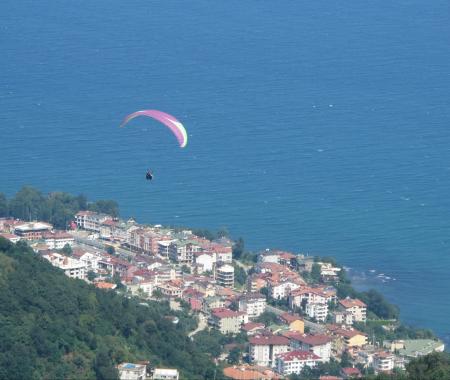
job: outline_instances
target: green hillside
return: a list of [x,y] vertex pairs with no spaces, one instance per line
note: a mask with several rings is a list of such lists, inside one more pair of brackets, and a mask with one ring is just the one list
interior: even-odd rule
[[192,320],[179,312],[180,322],[176,326],[164,317],[172,313],[166,303],[149,303],[149,307],[139,305],[138,301],[120,296],[111,291],[107,292],[95,288],[79,280],[70,279],[43,259],[39,258],[24,244],[13,245],[0,237],[0,379],[117,379],[116,364],[126,361],[148,360],[155,366],[161,365],[180,369],[183,378],[192,379],[214,378],[215,366],[206,353],[200,351],[186,335],[188,328],[192,328]]

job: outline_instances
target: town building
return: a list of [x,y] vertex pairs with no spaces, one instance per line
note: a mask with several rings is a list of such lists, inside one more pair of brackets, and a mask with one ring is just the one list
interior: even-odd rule
[[122,363],[117,366],[118,371],[120,380],[145,380],[147,372],[146,365],[130,363]]
[[62,249],[67,245],[71,247],[74,245],[74,237],[70,234],[66,232],[62,231],[47,231],[42,233],[42,238],[45,242],[49,249]]
[[201,248],[194,241],[184,240],[177,240],[171,242],[169,246],[169,258],[175,262],[181,264],[192,264],[194,257],[194,253],[199,252]]
[[216,268],[216,280],[218,285],[231,288],[234,287],[234,268],[232,265],[226,264]]
[[352,299],[348,297],[344,299],[339,301],[339,303],[344,310],[351,313],[353,316],[353,320],[356,322],[366,322],[366,316],[367,306],[363,302],[358,299]]
[[228,309],[224,308],[212,309],[208,323],[214,328],[219,330],[223,334],[238,334],[240,331],[242,325],[248,322],[248,318],[246,314],[247,313],[235,311]]
[[304,321],[300,316],[289,313],[285,312],[287,313],[282,313],[279,317],[280,321],[288,326],[288,330],[293,331],[303,334],[305,325]]
[[390,373],[394,368],[395,359],[395,355],[389,352],[382,351],[374,354],[373,361],[373,367],[376,373],[382,372],[386,373]]
[[102,223],[109,219],[112,220],[112,217],[108,215],[95,212],[91,211],[79,211],[75,216],[75,221],[78,228],[99,233],[101,231],[101,227]]
[[288,338],[280,335],[266,334],[264,335],[256,335],[249,338],[249,347],[250,357],[253,363],[263,366],[274,367],[275,365],[275,359],[277,355],[287,352],[290,350]]
[[272,298],[277,299],[281,299],[286,298],[289,296],[290,292],[300,287],[301,286],[297,283],[291,280],[282,280],[280,281],[270,281],[268,282],[268,286],[269,296]]
[[266,298],[263,294],[259,293],[247,293],[242,295],[239,299],[239,310],[247,313],[249,318],[256,318],[260,315],[265,311],[267,302]]
[[323,322],[326,320],[328,313],[328,304],[326,303],[306,303],[305,310],[306,316],[307,314],[310,318],[314,318],[314,319],[319,322]]
[[176,369],[156,368],[153,370],[152,380],[179,380],[179,371]]
[[42,222],[30,222],[16,225],[14,229],[14,234],[18,236],[23,239],[31,241],[32,240],[38,240],[42,239],[43,234],[52,230],[53,226],[50,224]]
[[331,357],[331,345],[332,339],[330,336],[322,334],[313,335],[307,334],[289,334],[290,345],[293,350],[310,351],[314,352],[318,356],[325,362],[329,361]]
[[302,371],[305,366],[312,368],[322,361],[322,359],[311,351],[306,351],[296,350],[281,354],[276,357],[276,366],[277,372],[285,376],[288,376],[292,374],[298,374]]
[[59,268],[63,270],[66,275],[71,278],[85,280],[87,272],[85,264],[78,260],[73,258],[62,255],[58,253],[49,253],[49,254],[42,256],[46,259],[54,266]]
[[8,240],[13,243],[17,243],[17,242],[22,239],[18,236],[17,235],[5,232],[4,233],[0,233],[0,237],[1,237]]
[[247,336],[251,336],[253,335],[260,334],[265,328],[265,327],[264,323],[250,322],[249,322],[242,325],[241,328],[242,331],[246,332]]

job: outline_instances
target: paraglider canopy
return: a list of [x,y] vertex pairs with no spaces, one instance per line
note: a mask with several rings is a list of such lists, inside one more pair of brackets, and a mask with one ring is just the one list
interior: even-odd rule
[[181,148],[184,148],[187,144],[188,137],[185,129],[182,123],[173,116],[164,112],[156,110],[140,110],[142,111],[137,111],[129,115],[125,118],[120,126],[121,127],[125,126],[128,122],[137,117],[142,116],[150,117],[160,122],[166,126],[170,129],[177,139]]

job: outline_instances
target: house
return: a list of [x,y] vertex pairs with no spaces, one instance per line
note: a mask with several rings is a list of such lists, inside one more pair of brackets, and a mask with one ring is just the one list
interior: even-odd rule
[[95,282],[94,285],[97,288],[105,290],[114,290],[117,286],[117,285],[112,283],[104,282],[98,281],[100,282]]
[[1,237],[8,240],[13,243],[17,243],[21,238],[18,236],[10,233],[6,233],[6,232],[4,233],[0,233],[0,237]]
[[218,285],[225,287],[232,288],[234,285],[234,268],[232,265],[226,264],[216,268],[216,280]]
[[73,258],[62,255],[58,253],[50,253],[42,256],[49,261],[54,266],[59,268],[63,270],[66,275],[71,278],[85,280],[87,272],[85,264],[78,260]]
[[247,313],[235,311],[229,309],[223,308],[212,309],[208,323],[214,328],[219,330],[223,334],[238,334],[243,324],[248,322],[248,318],[246,314]]
[[152,379],[155,380],[178,380],[179,378],[179,370],[175,369],[155,368],[153,372]]
[[181,298],[183,290],[181,286],[177,284],[172,281],[157,285],[156,289],[160,291],[164,296],[171,298]]
[[285,324],[288,325],[289,330],[291,331],[295,331],[301,334],[305,333],[304,332],[304,328],[305,326],[304,321],[300,316],[289,313],[285,312],[287,313],[282,313],[279,317],[280,321]]
[[346,367],[341,369],[341,375],[342,375],[344,379],[355,379],[362,378],[362,374],[360,370],[358,368],[354,367]]
[[279,299],[286,298],[289,296],[290,292],[300,287],[300,285],[295,282],[291,280],[282,280],[280,281],[269,281],[268,286],[269,296],[275,299]]
[[47,232],[51,231],[53,227],[51,224],[35,221],[37,222],[24,223],[16,225],[14,229],[14,234],[18,236],[23,239],[31,241],[32,240],[38,240],[42,239],[42,235]]
[[361,347],[367,344],[367,335],[355,329],[351,328],[338,328],[332,332],[334,336],[342,337],[344,341],[345,348]]
[[275,359],[277,355],[284,353],[289,351],[289,339],[285,336],[269,334],[262,335],[256,335],[249,338],[249,347],[250,357],[253,363],[259,365],[271,367],[275,366]]
[[120,380],[145,380],[147,376],[146,377],[147,373],[146,365],[141,364],[127,363],[122,363],[117,366],[118,371]]
[[277,251],[273,251],[269,249],[266,249],[266,250],[258,254],[258,262],[263,263],[274,263],[278,264],[279,262],[279,252]]
[[352,299],[348,297],[344,299],[339,301],[340,306],[346,311],[352,314],[353,316],[353,320],[356,322],[366,322],[366,316],[367,306],[363,302],[358,299]]
[[216,257],[217,262],[222,263],[232,263],[232,245],[226,246],[216,243],[211,243],[205,250],[206,252],[210,252],[214,257]]
[[332,317],[333,317],[333,321],[335,324],[352,326],[353,322],[354,322],[353,318],[353,314],[350,312],[344,311],[340,311],[336,310],[335,312],[334,310]]
[[332,339],[329,335],[319,334],[316,335],[292,333],[288,335],[290,342],[290,346],[292,350],[312,351],[324,361],[322,362],[328,362],[331,357],[331,345]]
[[215,261],[216,263],[215,255],[209,253],[203,252],[198,252],[194,255],[195,259],[195,263],[202,266],[202,272],[207,271],[212,272],[214,267]]
[[311,368],[315,367],[319,363],[323,361],[319,356],[314,353],[310,351],[295,350],[281,354],[276,357],[276,366],[277,372],[285,376],[288,376],[292,374],[300,374],[300,373],[306,365]]
[[239,311],[246,312],[249,318],[255,318],[262,314],[265,310],[267,301],[265,296],[260,293],[246,293],[239,298]]
[[389,352],[381,351],[376,353],[375,353],[373,357],[373,367],[376,373],[382,372],[386,373],[390,373],[394,368],[395,359],[395,355]]
[[265,329],[265,325],[262,323],[253,322],[249,322],[247,323],[246,323],[241,326],[241,330],[247,333],[247,336],[250,336],[255,335],[260,333]]
[[49,249],[62,249],[67,245],[71,247],[74,245],[74,237],[68,233],[61,231],[47,231],[42,233],[42,238],[45,242]]

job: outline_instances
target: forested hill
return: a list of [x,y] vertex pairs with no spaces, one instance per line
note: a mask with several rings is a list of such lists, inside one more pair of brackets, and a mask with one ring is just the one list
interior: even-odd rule
[[149,360],[154,366],[163,365],[180,369],[183,378],[194,379],[214,378],[215,367],[207,355],[199,350],[186,335],[188,326],[192,327],[192,322],[185,315],[179,314],[180,322],[176,326],[163,316],[171,314],[167,304],[149,303],[149,307],[139,305],[138,301],[126,298],[111,291],[99,290],[81,281],[67,278],[62,272],[34,254],[25,244],[14,245],[0,237],[0,379],[112,379],[117,378],[116,364],[126,361]]

